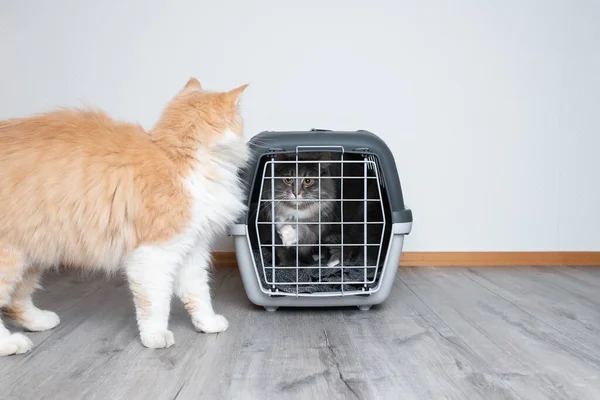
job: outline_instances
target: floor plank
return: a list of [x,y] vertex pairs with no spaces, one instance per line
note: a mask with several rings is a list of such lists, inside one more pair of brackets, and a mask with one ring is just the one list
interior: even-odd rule
[[5,399],[243,399],[433,399],[575,399],[600,398],[600,278],[600,269],[586,268],[401,268],[387,302],[365,313],[355,308],[331,309],[282,309],[270,314],[248,302],[237,269],[218,268],[213,284],[216,310],[230,319],[230,330],[214,336],[195,332],[185,310],[174,300],[170,327],[175,334],[176,346],[165,350],[146,350],[139,341],[129,289],[120,278],[107,279],[68,274],[47,277],[45,290],[35,295],[40,306],[59,312],[62,324],[50,332],[27,333],[37,346],[28,355],[0,358],[0,398]]
[[[422,299],[460,337],[492,367],[495,373],[524,399],[545,399],[550,398],[571,399],[594,398],[600,395],[599,360],[578,343],[515,305],[466,276],[463,268],[444,268],[416,269],[405,269],[400,276],[403,282]],[[497,269],[497,274],[503,274],[503,269]]]
[[464,272],[472,280],[515,305],[528,314],[567,336],[579,344],[578,349],[594,357],[594,362],[600,359],[600,317],[597,294],[598,287],[595,292],[582,290],[581,286],[565,285],[563,277],[555,274],[553,269],[524,267],[517,270],[509,268],[492,270],[478,269],[470,269]]
[[585,267],[581,268],[569,267],[567,268],[550,268],[545,272],[557,275],[557,279],[554,280],[555,284],[569,292],[569,296],[573,296],[583,301],[591,303],[593,305],[600,307],[600,298],[598,295],[598,289],[600,286],[600,268]]
[[368,313],[345,312],[345,318],[349,334],[356,349],[360,349],[363,369],[374,386],[375,398],[430,399],[510,399],[520,397],[494,373],[484,360],[480,357],[459,337],[418,297],[398,280],[388,302]]

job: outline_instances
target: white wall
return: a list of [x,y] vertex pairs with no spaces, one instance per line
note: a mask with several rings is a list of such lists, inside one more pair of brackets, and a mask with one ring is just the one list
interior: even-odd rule
[[[600,48],[600,3],[593,1],[402,1],[328,1],[306,0],[301,2],[265,1],[69,1],[0,1],[0,118],[17,117],[60,105],[94,104],[117,116],[152,126],[165,102],[194,74],[209,88],[226,89],[251,81],[243,103],[247,137],[267,129],[369,129],[383,137],[395,153],[407,204],[413,209],[416,223],[404,249],[416,251],[487,250],[600,250]],[[231,249],[229,240],[223,239],[219,249]]]

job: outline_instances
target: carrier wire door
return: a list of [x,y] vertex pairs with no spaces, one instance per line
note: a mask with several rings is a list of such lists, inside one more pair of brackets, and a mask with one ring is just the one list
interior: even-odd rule
[[[301,150],[311,150],[311,147],[297,148],[293,160],[277,160],[274,155],[263,166],[259,199],[259,208],[271,207],[272,220],[261,220],[259,213],[255,226],[260,249],[260,265],[265,282],[272,293],[278,294],[338,296],[368,292],[372,287],[377,276],[382,252],[386,221],[376,163],[366,155],[359,159],[345,160],[343,148],[338,146],[334,155],[339,155],[339,160],[303,160]],[[276,247],[291,248],[278,240],[276,202],[287,202],[296,207],[296,213],[293,220],[278,224],[291,226],[295,235],[295,241],[290,252],[296,255],[292,263],[283,264],[276,259]],[[318,199],[275,199],[275,180],[290,180],[297,194],[304,183],[316,181]],[[333,203],[339,220],[323,220],[322,203]],[[337,196],[325,198],[322,194],[322,180],[335,181]],[[300,247],[314,248],[313,263],[300,263]],[[299,233],[302,227],[314,228],[317,232],[315,243],[302,239]],[[276,165],[288,164],[296,171],[293,176],[277,176]],[[338,240],[323,240],[323,225],[330,225],[330,230],[339,231]],[[307,206],[317,209],[313,219],[301,220],[300,212]],[[302,165],[316,166],[316,175],[298,175]],[[268,227],[270,242],[264,243],[260,227]],[[345,198],[345,194],[350,193],[347,185],[353,185],[360,196],[356,195]],[[349,211],[356,211],[360,206],[363,218],[350,217]],[[360,243],[348,243],[344,238],[360,239]],[[332,257],[331,251],[339,248],[339,257]],[[369,187],[376,188],[375,194],[369,197]],[[378,208],[378,213],[367,212],[374,206]],[[375,257],[369,257],[369,248],[375,251]],[[369,242],[368,236],[376,236],[375,242]],[[271,185],[271,191],[266,191],[264,185]],[[349,235],[347,229],[360,234]],[[323,174],[325,169],[336,173]],[[348,252],[354,252],[353,258],[348,256]],[[272,195],[263,197],[265,191]]]

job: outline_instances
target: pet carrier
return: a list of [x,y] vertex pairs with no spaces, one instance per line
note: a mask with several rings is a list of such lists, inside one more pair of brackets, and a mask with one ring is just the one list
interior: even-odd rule
[[412,226],[412,211],[405,208],[400,182],[392,153],[381,139],[368,131],[342,132],[313,130],[306,132],[263,132],[249,140],[251,160],[240,176],[246,187],[247,213],[232,227],[238,264],[247,295],[253,303],[274,312],[279,306],[298,307],[357,306],[363,311],[384,301],[389,294],[398,268],[405,234],[409,234]]

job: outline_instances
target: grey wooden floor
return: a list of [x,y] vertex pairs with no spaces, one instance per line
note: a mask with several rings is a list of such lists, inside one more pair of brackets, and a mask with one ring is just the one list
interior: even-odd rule
[[170,326],[176,337],[176,346],[166,350],[147,350],[138,341],[131,297],[122,280],[84,279],[72,274],[47,278],[45,290],[37,295],[39,305],[57,311],[63,323],[51,332],[28,334],[37,346],[29,355],[0,358],[0,399],[319,399],[600,399],[600,268],[401,268],[388,302],[366,313],[355,309],[311,310],[280,310],[272,314],[251,305],[246,299],[237,269],[218,269],[214,283],[216,309],[228,317],[231,329],[218,335],[196,334],[182,307],[175,303]]

